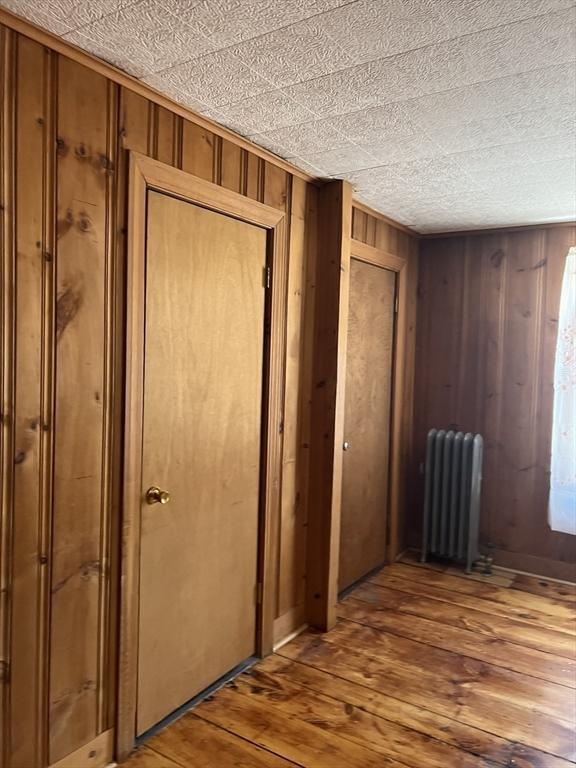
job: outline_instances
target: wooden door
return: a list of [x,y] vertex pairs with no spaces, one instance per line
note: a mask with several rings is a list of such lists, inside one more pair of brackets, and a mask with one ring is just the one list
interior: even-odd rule
[[[137,719],[137,734],[141,734],[255,652],[265,295],[266,231],[261,228],[151,190],[148,194],[146,265],[146,300],[140,570]],[[171,495],[169,502],[148,504],[146,490],[155,486]]]
[[352,258],[351,262],[344,430],[345,436],[343,470],[339,580],[339,591],[343,590],[385,561],[388,501],[392,376],[394,347],[394,315],[396,276],[394,272]]

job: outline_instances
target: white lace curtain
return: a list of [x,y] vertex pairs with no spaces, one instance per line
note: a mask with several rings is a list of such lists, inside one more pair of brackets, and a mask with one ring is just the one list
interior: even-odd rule
[[553,530],[576,535],[576,248],[571,248],[567,256],[562,285],[554,376],[554,396],[551,464],[551,486],[549,504],[549,523]]

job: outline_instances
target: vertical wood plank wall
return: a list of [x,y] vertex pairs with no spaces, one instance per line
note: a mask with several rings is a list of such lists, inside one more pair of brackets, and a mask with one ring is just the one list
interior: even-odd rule
[[502,565],[558,578],[574,578],[572,536],[551,531],[547,523],[553,392],[553,372],[562,274],[565,257],[571,245],[576,245],[576,227],[557,227],[422,240],[420,263],[414,443],[414,458],[411,470],[412,485],[415,491],[406,523],[407,540],[413,545],[419,545],[422,487],[419,465],[423,458],[426,431],[434,425],[481,432],[486,438],[481,526],[481,543]]
[[[283,470],[279,527],[275,637],[278,641],[306,621],[306,543],[311,407],[318,187],[266,159],[87,67],[6,27],[0,26],[0,71],[1,268],[0,373],[2,465],[0,471],[2,514],[0,521],[0,714],[2,718],[2,764],[9,768],[44,768],[90,743],[94,755],[100,755],[105,733],[115,725],[116,653],[124,370],[124,331],[126,240],[127,150],[136,150],[288,213],[289,265],[284,403]],[[388,250],[412,253],[417,240],[360,212],[355,220],[366,217],[365,228],[386,240]]]

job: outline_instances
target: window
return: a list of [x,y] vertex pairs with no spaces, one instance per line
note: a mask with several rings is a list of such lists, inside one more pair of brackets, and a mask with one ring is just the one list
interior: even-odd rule
[[572,534],[576,534],[576,248],[571,248],[567,256],[562,285],[558,329],[558,335],[555,361],[551,469],[551,484],[549,506],[549,523],[553,530]]

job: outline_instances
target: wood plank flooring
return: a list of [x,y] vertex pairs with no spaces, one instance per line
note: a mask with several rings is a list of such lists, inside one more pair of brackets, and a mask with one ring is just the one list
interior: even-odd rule
[[539,768],[567,768],[576,764],[576,587],[496,569],[493,576],[471,575],[438,564],[422,565],[409,554],[356,588],[340,605],[338,625],[325,636],[309,630],[243,674],[147,742],[126,763],[127,768],[279,768],[290,765],[306,768]]

